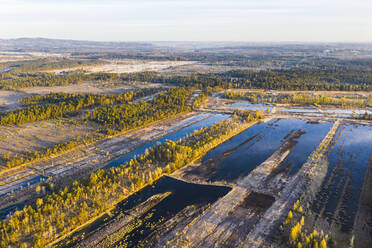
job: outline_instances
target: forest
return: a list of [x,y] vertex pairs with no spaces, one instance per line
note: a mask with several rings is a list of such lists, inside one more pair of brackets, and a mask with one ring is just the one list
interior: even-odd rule
[[269,70],[258,71],[256,70],[236,70],[213,74],[195,74],[188,76],[171,75],[169,76],[161,76],[154,72],[134,73],[120,75],[122,81],[145,81],[154,83],[158,83],[182,85],[193,85],[201,88],[212,87],[221,87],[225,89],[241,88],[252,89],[287,90],[330,90],[353,91],[372,91],[372,71],[367,70],[363,71],[356,70],[336,69],[317,69],[312,68],[308,69]]
[[81,71],[77,70],[77,71],[60,74],[50,73],[45,72],[25,73],[14,74],[9,72],[5,73],[0,73],[0,88],[6,90],[14,90],[27,87],[46,86],[62,86],[66,85],[77,84],[88,81],[105,82],[113,81],[118,78],[117,74],[99,73],[91,74],[87,74]]
[[60,58],[56,57],[56,58],[51,57],[49,58],[44,58],[32,60],[28,60],[13,62],[2,63],[1,66],[3,68],[10,68],[10,72],[15,74],[24,73],[30,73],[34,72],[50,70],[59,69],[67,69],[75,68],[81,66],[85,66],[98,65],[103,63],[98,60],[88,60],[64,58]]
[[209,127],[203,128],[176,142],[170,141],[154,146],[138,157],[119,167],[107,170],[99,170],[91,174],[89,178],[80,182],[76,181],[70,186],[63,189],[56,189],[44,197],[38,198],[34,204],[27,205],[21,210],[16,212],[7,220],[0,223],[0,246],[5,247],[29,247],[43,247],[52,241],[71,231],[80,225],[95,217],[99,216],[130,194],[151,183],[161,177],[178,169],[204,154],[209,150],[226,140],[236,133],[244,129],[244,123],[262,118],[260,114],[238,111],[235,119],[226,120]]
[[192,88],[187,88],[177,87],[168,89],[165,93],[157,95],[151,102],[136,102],[126,103],[119,105],[108,105],[99,107],[93,111],[86,113],[83,118],[103,125],[105,129],[105,133],[110,134],[146,125],[154,121],[155,121],[171,117],[182,112],[187,112],[191,110],[190,106],[186,106],[186,102],[192,94],[193,90]]
[[91,94],[69,93],[51,93],[44,95],[40,95],[28,97],[21,99],[20,102],[25,105],[37,105],[54,104],[58,103],[65,102],[77,104],[81,104],[82,100],[88,99],[87,101],[92,105],[96,104],[96,106],[115,104],[127,103],[134,100],[159,92],[162,88],[146,88],[144,89],[136,90],[132,90],[125,93],[117,94]]
[[134,100],[147,95],[150,95],[158,91],[157,89],[145,89],[143,90],[131,91],[121,94],[103,94],[99,95],[89,94],[78,94],[56,93],[52,93],[42,96],[38,96],[26,97],[20,101],[26,106],[26,108],[4,113],[0,115],[0,125],[20,125],[25,123],[51,119],[60,118],[69,115],[75,115],[82,109],[114,104],[126,104]]

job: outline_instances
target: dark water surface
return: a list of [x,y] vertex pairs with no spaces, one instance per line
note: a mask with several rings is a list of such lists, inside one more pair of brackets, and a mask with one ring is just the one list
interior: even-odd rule
[[[139,155],[144,154],[145,150],[150,148],[154,146],[158,143],[162,143],[167,140],[176,141],[185,137],[190,134],[194,131],[201,128],[211,126],[214,124],[226,119],[230,117],[230,115],[220,114],[216,114],[190,125],[172,133],[166,135],[160,138],[154,140],[144,145],[137,148],[133,151],[124,155],[121,157],[108,163],[104,168],[116,167],[127,162],[134,157]],[[201,114],[204,115],[206,114]]]
[[[213,203],[226,194],[232,189],[229,187],[193,184],[189,183],[165,176],[161,178],[152,185],[146,187],[119,203],[116,208],[112,211],[113,215],[110,217],[106,215],[97,220],[79,232],[79,234],[91,232],[104,225],[109,221],[116,217],[121,213],[127,214],[129,210],[144,202],[151,197],[155,195],[169,192],[172,193],[155,206],[150,209],[137,219],[137,221],[142,221],[142,224],[125,235],[123,239],[118,241],[117,245],[124,240],[127,245],[126,247],[136,247],[142,239],[143,240],[157,228],[153,227],[170,219],[186,207],[191,206],[198,206],[198,207]],[[72,247],[76,245],[76,241],[67,244],[59,244],[59,248],[66,247]]]
[[[121,211],[129,210],[130,209],[152,196],[161,193],[171,192],[172,193],[154,207],[147,212],[152,214],[151,218],[146,218],[146,223],[157,223],[161,220],[163,222],[170,219],[186,207],[194,205],[200,206],[213,203],[226,194],[232,189],[228,187],[205,185],[201,185],[188,183],[168,177],[162,177],[155,185],[147,187],[130,197],[121,204],[118,205]],[[128,247],[135,247],[138,242],[146,238],[153,230],[147,225],[144,225],[135,229],[125,237],[126,240],[129,245]],[[142,219],[144,219],[145,213]]]
[[358,201],[364,178],[365,171],[372,153],[372,126],[360,125],[341,125],[337,134],[341,134],[333,149],[328,156],[329,165],[327,173],[320,190],[312,207],[313,210],[331,223],[341,226],[341,230],[345,232],[351,232],[358,206]]
[[214,181],[219,180],[233,181],[250,173],[255,168],[275,152],[291,135],[297,131],[305,132],[299,138],[295,139],[298,143],[287,158],[280,166],[289,168],[291,174],[296,173],[311,153],[319,144],[330,129],[333,124],[329,122],[325,123],[311,123],[307,121],[298,119],[275,119],[265,123],[261,123],[253,126],[217,147],[209,152],[202,158],[202,162],[204,163],[211,159],[216,160],[216,172],[211,175],[208,180]]

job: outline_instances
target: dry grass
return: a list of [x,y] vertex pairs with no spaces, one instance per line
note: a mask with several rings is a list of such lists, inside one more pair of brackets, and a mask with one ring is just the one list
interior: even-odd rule
[[23,88],[22,91],[32,94],[47,94],[52,92],[55,93],[59,92],[68,93],[85,93],[98,94],[120,92],[124,92],[133,87],[129,86],[122,86],[118,87],[108,88],[89,82],[85,82],[85,83],[70,85],[63,86],[39,87],[33,87]]
[[28,94],[21,92],[16,91],[0,90],[0,110],[6,111],[13,110],[14,110],[20,107],[19,100],[24,98],[24,97],[28,96]]
[[135,88],[141,88],[158,87],[162,86],[158,84],[147,84],[143,83],[127,84],[112,82],[101,83],[87,82],[83,82],[85,83],[62,86],[30,87],[21,89],[26,93],[31,94],[38,94],[59,93],[78,93],[89,94],[87,93],[94,94],[105,94],[122,93]]
[[0,127],[0,154],[5,154],[10,153],[10,154],[23,152],[28,150],[31,151],[36,150],[66,141],[78,136],[82,136],[95,130],[95,127],[83,124],[77,124],[73,121],[69,120],[54,120],[52,121],[44,121],[13,127]]

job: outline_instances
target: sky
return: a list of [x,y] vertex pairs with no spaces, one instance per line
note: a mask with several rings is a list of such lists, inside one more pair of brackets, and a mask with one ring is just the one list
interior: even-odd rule
[[223,41],[272,42],[372,42],[372,0],[107,0],[103,1],[93,0],[0,0],[0,38],[38,37],[83,40],[108,41]]

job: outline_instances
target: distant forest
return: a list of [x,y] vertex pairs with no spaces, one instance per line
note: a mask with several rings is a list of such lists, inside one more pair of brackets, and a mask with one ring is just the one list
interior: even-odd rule
[[181,86],[196,86],[200,88],[215,87],[220,87],[226,89],[240,88],[255,89],[286,90],[331,90],[354,91],[372,91],[372,71],[366,71],[335,69],[291,69],[289,70],[275,70],[267,71],[245,70],[235,70],[217,74],[195,74],[190,76],[172,75],[161,75],[155,72],[149,72],[116,74],[104,73],[86,74],[82,72],[73,72],[62,75],[58,75],[51,73],[27,73],[23,74],[2,73],[0,76],[0,88],[5,89],[17,89],[25,87],[42,86],[58,86],[63,85],[76,84],[87,81],[138,81]]
[[182,85],[195,85],[201,88],[212,87],[220,87],[225,89],[240,88],[248,88],[278,90],[333,90],[356,91],[372,91],[372,71],[337,70],[305,69],[292,69],[290,70],[278,70],[266,71],[244,70],[237,70],[216,74],[197,74],[190,76],[162,76],[154,72],[129,74],[120,76],[123,80],[138,81],[146,81],[154,83],[158,83]]
[[[350,55],[351,50],[335,50],[335,54],[342,57],[324,55],[323,48],[306,48],[296,47],[292,50],[285,47],[263,47],[258,50],[253,47],[226,47],[219,49],[203,49],[190,52],[106,52],[102,53],[96,52],[73,52],[69,58],[46,58],[3,63],[0,63],[0,89],[17,89],[36,86],[55,86],[73,84],[89,81],[144,82],[160,83],[169,85],[186,86],[196,86],[200,88],[211,88],[220,87],[225,89],[242,88],[254,88],[280,90],[333,90],[356,91],[372,91],[372,59],[368,56],[358,57]],[[88,74],[83,71],[67,72],[59,74],[44,72],[48,70],[76,68],[85,65],[95,65],[103,63],[103,59],[135,59],[160,61],[164,60],[179,61],[197,61],[207,66],[226,66],[232,70],[220,73],[194,73],[190,75],[162,74],[154,72],[126,73],[121,74],[103,73],[94,73]]]

